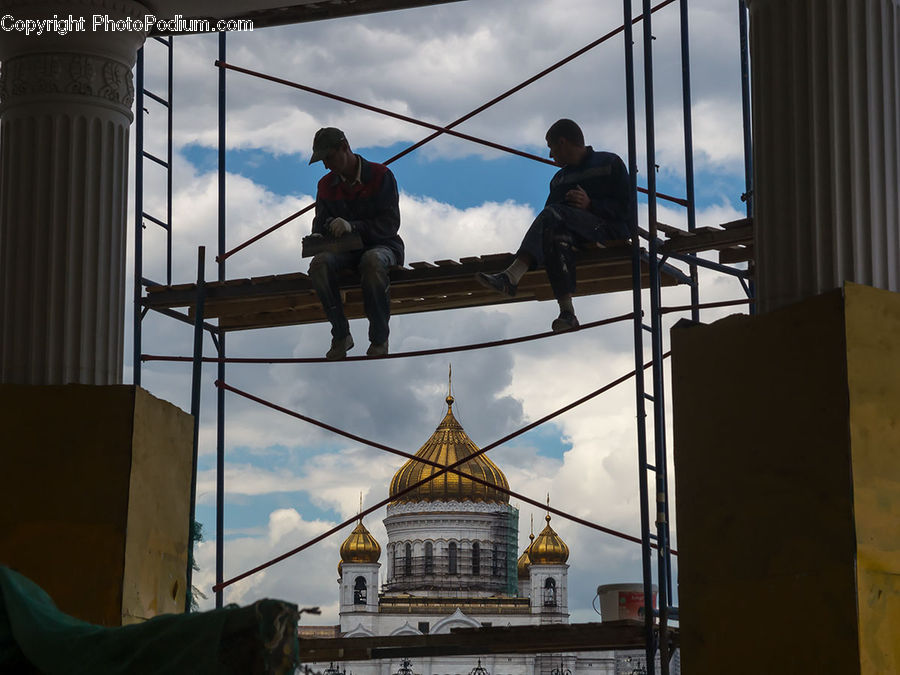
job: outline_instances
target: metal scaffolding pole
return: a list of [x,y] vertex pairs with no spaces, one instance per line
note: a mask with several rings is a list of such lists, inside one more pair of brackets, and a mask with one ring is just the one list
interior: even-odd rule
[[199,428],[201,397],[201,384],[203,347],[205,288],[205,247],[199,246],[197,264],[196,304],[194,322],[194,361],[192,371],[191,411],[194,421],[190,492],[190,504],[188,530],[188,556],[186,576],[185,612],[189,612],[191,608],[192,586],[192,577],[194,558],[194,544],[193,537],[196,514],[196,485],[198,469]]
[[635,363],[635,377],[638,465],[641,533],[642,575],[644,590],[644,612],[645,652],[648,665],[652,664],[656,649],[652,597],[652,578],[649,521],[649,491],[647,475],[646,402],[645,380],[643,372],[643,316],[641,282],[641,258],[640,235],[637,218],[637,182],[636,113],[634,82],[634,56],[631,0],[623,0],[624,26],[624,49],[627,129],[631,206],[632,272],[632,294],[634,319],[633,330],[633,344]]
[[[692,111],[688,11],[688,0],[679,0],[682,79],[683,129],[685,161],[685,177],[687,220],[688,231],[693,233],[696,229],[696,218],[693,150]],[[700,321],[698,271],[696,264],[691,264],[689,269],[692,282],[690,291],[692,308],[691,319],[696,322]],[[670,598],[672,591],[671,586],[669,590]]]
[[[218,278],[221,283],[226,280],[226,259],[224,255],[226,248],[226,70],[219,68],[218,86]],[[224,483],[225,423],[225,390],[217,388],[216,481],[216,583],[220,585],[224,578],[224,511],[225,489]],[[224,330],[219,329],[217,343],[218,355],[221,360],[226,357],[226,335]],[[219,59],[224,61],[226,57],[226,32],[220,32],[218,41]],[[225,381],[225,361],[219,360],[217,367],[217,380]],[[220,609],[223,605],[223,591],[219,589],[216,593],[216,607]]]
[[141,387],[142,315],[142,307],[141,303],[143,292],[142,282],[143,266],[143,175],[144,119],[144,47],[137,51],[135,78],[135,177],[133,283],[133,366],[133,384]]
[[[659,636],[658,645],[660,650],[661,670],[664,675],[668,673],[668,644],[666,628],[669,605],[669,577],[667,549],[669,548],[667,515],[668,505],[667,461],[665,435],[665,404],[662,353],[662,319],[660,307],[659,247],[657,233],[656,177],[655,172],[655,124],[651,8],[649,0],[644,0],[643,50],[644,54],[644,78],[648,204],[649,254],[649,283],[653,392],[652,399],[654,415],[655,482],[658,599],[659,613]],[[655,662],[648,657],[647,673],[655,673]]]

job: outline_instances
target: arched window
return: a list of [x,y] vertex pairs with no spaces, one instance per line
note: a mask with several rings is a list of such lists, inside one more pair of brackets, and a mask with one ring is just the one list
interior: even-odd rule
[[411,576],[412,572],[412,552],[410,543],[405,543],[404,570],[404,576]]
[[549,577],[545,580],[543,594],[544,606],[557,606],[557,591],[555,579]]
[[472,574],[477,576],[481,574],[480,565],[480,545],[478,542],[474,542],[472,546]]
[[449,552],[449,559],[448,572],[451,574],[457,574],[457,545],[454,541],[449,544],[448,554]]
[[433,546],[432,542],[425,542],[425,574],[433,574]]
[[367,604],[367,586],[365,578],[362,576],[358,576],[355,580],[354,586],[353,601],[355,605],[363,605]]

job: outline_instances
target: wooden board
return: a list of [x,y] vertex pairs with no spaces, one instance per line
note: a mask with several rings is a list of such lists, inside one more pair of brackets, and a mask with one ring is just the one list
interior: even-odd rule
[[[570,652],[644,648],[644,624],[636,621],[622,620],[598,623],[454,629],[448,634],[438,634],[344,638],[301,638],[299,642],[300,662],[325,662],[382,658],[525,653]],[[669,629],[670,650],[677,645],[677,629]]]
[[[391,270],[391,310],[394,315],[521,302],[552,300],[553,294],[544,269],[532,270],[523,277],[515,297],[509,298],[480,285],[474,276],[479,272],[495,273],[507,267],[515,256],[511,252],[432,262],[418,262]],[[205,284],[204,320],[217,320],[220,328],[231,331],[322,322],[326,319],[307,275],[300,272],[245,278]],[[587,247],[578,253],[578,296],[625,291],[632,289],[631,246],[626,243],[613,247]],[[144,305],[159,310],[186,308],[192,317],[197,294],[196,283],[148,287]],[[342,279],[341,290],[348,319],[364,317],[358,274],[349,273]],[[665,264],[661,269],[661,284],[668,286],[686,282],[686,277],[675,267]],[[641,286],[648,286],[648,266],[645,260],[641,262]],[[735,233],[719,229],[720,236],[728,239],[725,245],[734,246]],[[705,232],[690,239],[715,237],[715,233]],[[719,242],[707,242],[707,246],[715,248]]]

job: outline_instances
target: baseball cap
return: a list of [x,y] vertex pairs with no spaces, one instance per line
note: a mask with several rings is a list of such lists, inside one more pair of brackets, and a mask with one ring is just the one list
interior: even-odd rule
[[341,145],[346,139],[345,135],[340,129],[332,127],[326,127],[318,130],[315,135],[313,143],[313,152],[309,164],[325,159],[330,153]]

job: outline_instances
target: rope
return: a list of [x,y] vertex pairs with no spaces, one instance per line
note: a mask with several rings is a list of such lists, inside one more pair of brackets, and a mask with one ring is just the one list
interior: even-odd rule
[[[347,357],[341,360],[353,362],[426,356],[474,350],[493,347],[510,345],[570,333],[632,319],[635,314],[629,313],[584,324],[574,330],[558,333],[551,331],[500,340],[449,347],[401,352],[374,357],[362,356]],[[212,363],[271,364],[291,364],[336,363],[323,357],[267,358],[241,357],[203,357],[201,361]],[[193,362],[193,357],[180,356],[142,355],[140,361]]]
[[[212,591],[217,592],[243,579],[253,575],[290,557],[297,554],[341,530],[347,526],[434,479],[540,425],[596,397],[635,376],[637,370],[633,370],[600,388],[474,452],[470,455],[438,470],[431,475],[384,499],[347,520],[291,550],[219,584],[214,585]],[[518,497],[568,520],[624,538],[635,543],[641,543],[641,539],[591,523],[560,510],[522,496]],[[272,408],[312,423],[323,424],[289,410],[276,406],[217,380],[216,386],[248,398]],[[328,425],[327,428],[347,437],[383,450],[394,451],[384,446],[341,431]],[[652,366],[652,361],[643,365],[644,370]],[[671,352],[666,352],[662,358],[667,358]],[[658,545],[651,544],[655,549]],[[671,551],[677,555],[677,551]]]
[[[750,299],[738,299],[738,300],[703,303],[696,305],[696,309],[702,309],[717,308],[740,305],[743,305],[754,302]],[[673,312],[688,311],[694,309],[695,305],[683,305],[679,306],[660,307],[660,312],[664,314]]]

